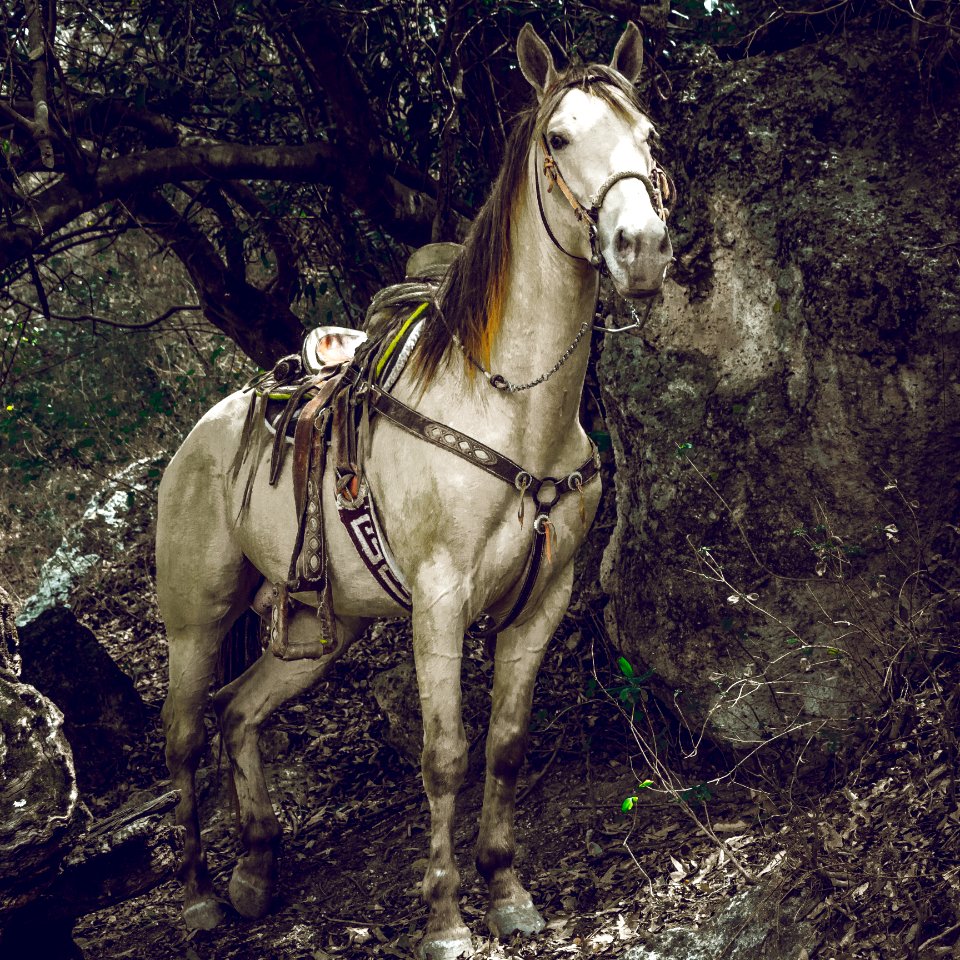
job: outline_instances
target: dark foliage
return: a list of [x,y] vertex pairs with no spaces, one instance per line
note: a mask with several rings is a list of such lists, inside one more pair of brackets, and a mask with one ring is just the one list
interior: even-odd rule
[[[779,48],[864,20],[911,34],[923,78],[955,63],[957,40],[956,13],[948,3],[909,4],[904,0],[807,4],[802,13],[763,4],[690,0],[644,5],[612,0],[583,3],[476,0],[377,5],[359,15],[352,5],[316,0],[225,0],[219,3],[26,0],[13,5],[0,38],[4,68],[0,82],[0,278],[5,308],[0,380],[36,321],[118,322],[103,291],[82,289],[86,265],[130,229],[148,230],[160,255],[173,255],[185,266],[193,290],[173,310],[200,307],[208,319],[262,365],[296,344],[305,316],[342,314],[356,320],[374,290],[400,273],[404,245],[455,237],[480,207],[502,158],[506,131],[528,92],[515,66],[513,43],[521,23],[532,21],[555,46],[584,62],[609,49],[628,17],[642,21],[650,55],[643,85],[666,95],[676,44],[711,42],[735,57],[765,45]],[[158,318],[129,319],[137,327]]]

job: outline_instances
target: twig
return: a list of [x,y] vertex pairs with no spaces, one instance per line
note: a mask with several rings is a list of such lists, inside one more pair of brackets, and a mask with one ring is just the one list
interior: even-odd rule
[[517,803],[522,802],[529,794],[533,792],[543,779],[557,756],[563,742],[562,738],[558,741],[557,745],[544,765],[540,770],[527,784],[517,797]]
[[918,949],[918,953],[922,953],[925,949],[942,940],[960,929],[960,921],[947,929],[923,942]]

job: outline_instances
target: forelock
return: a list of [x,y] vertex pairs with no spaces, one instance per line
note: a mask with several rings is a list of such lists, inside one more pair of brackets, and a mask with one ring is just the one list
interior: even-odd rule
[[633,85],[618,72],[609,67],[599,64],[568,67],[545,92],[538,114],[535,132],[536,136],[544,134],[550,119],[569,90],[578,89],[605,102],[619,115],[625,119],[634,119],[634,114],[646,116]]

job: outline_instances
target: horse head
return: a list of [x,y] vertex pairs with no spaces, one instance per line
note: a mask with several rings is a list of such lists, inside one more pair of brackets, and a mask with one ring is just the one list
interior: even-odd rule
[[[655,128],[640,108],[633,85],[642,70],[643,50],[639,29],[631,22],[618,42],[609,66],[572,67],[558,74],[549,49],[529,24],[520,31],[517,47],[520,70],[536,92],[540,104],[536,132],[537,197],[544,225],[554,244],[574,259],[586,260],[609,274],[618,292],[627,298],[653,294],[660,289],[674,255],[666,221],[674,186],[652,157],[650,140]],[[540,166],[548,180],[547,197],[540,188]]]

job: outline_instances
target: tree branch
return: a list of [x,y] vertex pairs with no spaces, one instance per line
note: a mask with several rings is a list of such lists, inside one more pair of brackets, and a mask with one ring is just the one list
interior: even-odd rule
[[237,181],[232,181],[224,185],[224,192],[240,206],[248,216],[256,220],[266,236],[268,242],[275,255],[277,272],[275,280],[276,293],[289,301],[290,295],[297,277],[297,257],[289,237],[283,227],[282,221],[271,215],[255,192],[247,184]]
[[[0,229],[0,269],[28,254],[43,239],[83,213],[135,191],[148,191],[164,184],[179,181],[253,179],[317,182],[343,192],[347,186],[347,170],[382,166],[384,162],[342,150],[327,142],[294,146],[254,146],[239,144],[194,144],[159,149],[106,161],[91,179],[89,189],[80,190],[62,179],[30,197],[11,228]],[[416,244],[428,241],[434,201],[389,175],[379,180],[376,194],[347,192],[352,202],[403,242]],[[403,165],[393,165],[398,174]]]
[[37,143],[43,165],[48,169],[53,169],[55,161],[49,117],[47,73],[47,51],[48,47],[40,7],[40,0],[26,0],[25,4],[28,23],[28,56],[32,63],[32,94],[34,107],[33,136]]
[[264,367],[271,365],[277,358],[299,347],[304,327],[285,302],[231,274],[211,243],[194,223],[184,218],[178,210],[157,194],[153,193],[130,198],[129,206],[141,227],[164,239],[186,268],[197,292],[205,317],[234,341],[256,362]]

